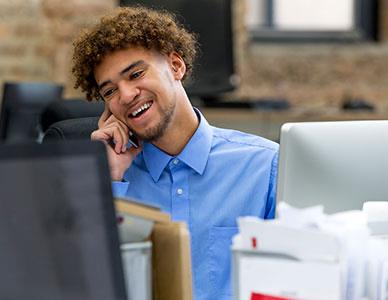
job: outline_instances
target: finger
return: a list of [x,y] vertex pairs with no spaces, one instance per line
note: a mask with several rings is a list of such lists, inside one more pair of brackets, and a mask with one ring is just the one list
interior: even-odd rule
[[120,143],[117,145],[118,149],[120,146],[120,152],[125,152],[127,148],[127,145],[129,141],[129,132],[128,127],[121,123],[116,123],[115,125],[119,134],[120,134]]
[[92,139],[97,140],[103,141],[110,148],[119,155],[122,151],[122,146],[123,142],[122,141],[122,137],[118,129],[111,127],[113,128],[105,129],[107,131],[103,132],[98,132],[92,133]]
[[125,129],[125,127],[117,123],[112,126],[114,129],[113,133],[113,137],[115,144],[115,151],[118,153],[125,152],[127,147],[126,147],[129,138],[127,133],[127,129]]
[[123,143],[126,143],[127,141],[125,138],[125,134],[122,132],[123,130],[117,123],[116,124],[112,124],[103,128],[92,132],[91,137],[92,140],[97,140],[102,141],[106,144],[110,145],[117,153],[121,153],[122,151]]
[[105,109],[99,120],[99,129],[111,128],[111,130],[105,132],[105,134],[100,133],[94,134],[91,137],[95,139],[101,139],[108,140],[106,135],[108,134],[112,135],[110,137],[114,139],[114,143],[113,147],[117,153],[124,152],[126,151],[127,145],[129,139],[128,135],[129,131],[128,127],[123,122],[119,120],[113,115],[109,109],[108,105],[106,103]]
[[129,131],[128,127],[124,124],[120,122],[116,124],[117,125],[121,135],[122,135],[122,142],[123,140],[122,148],[122,152],[125,152],[127,148],[127,145],[129,141]]
[[98,127],[101,128],[105,125],[105,123],[112,115],[112,114],[107,103],[105,103],[105,107],[103,112],[100,117],[98,123]]
[[125,123],[117,118],[116,118],[113,114],[109,116],[108,119],[105,120],[103,127],[114,124],[118,123],[119,124],[124,128],[128,127],[127,126]]
[[91,136],[91,140],[96,140],[106,142],[111,139],[113,135],[112,132],[113,132],[112,129],[99,129],[92,132],[90,138]]

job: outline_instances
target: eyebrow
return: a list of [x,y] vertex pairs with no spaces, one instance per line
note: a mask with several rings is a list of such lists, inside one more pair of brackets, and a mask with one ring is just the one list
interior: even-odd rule
[[[145,64],[144,60],[139,60],[132,63],[126,67],[122,70],[121,69],[120,74],[119,72],[120,76],[121,76],[129,71],[134,68],[140,65]],[[111,80],[107,80],[98,85],[98,91],[100,91],[103,87],[112,82]]]

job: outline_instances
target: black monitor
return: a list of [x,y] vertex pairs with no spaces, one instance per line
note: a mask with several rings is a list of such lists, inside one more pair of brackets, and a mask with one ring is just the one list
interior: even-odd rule
[[1,104],[0,123],[0,140],[4,140],[8,142],[12,142],[35,141],[39,139],[41,133],[40,122],[41,115],[45,107],[52,102],[61,99],[63,91],[63,86],[52,83],[26,82],[5,82],[3,89],[3,99]]
[[0,299],[12,299],[67,300],[126,299],[126,294],[113,201],[111,190],[111,185],[104,144],[88,141],[69,142],[63,143],[31,144],[25,145],[17,144],[0,146],[0,189],[1,193],[0,228]]
[[155,0],[120,0],[120,6],[136,5],[139,4],[153,8],[164,9],[172,12],[177,15],[178,21],[182,23],[188,30],[199,35],[199,41],[201,50],[198,58],[194,66],[194,70],[192,78],[186,85],[186,90],[190,96],[207,97],[214,97],[220,93],[233,90],[236,86],[237,82],[234,68],[232,30],[231,0],[163,0],[159,1]]

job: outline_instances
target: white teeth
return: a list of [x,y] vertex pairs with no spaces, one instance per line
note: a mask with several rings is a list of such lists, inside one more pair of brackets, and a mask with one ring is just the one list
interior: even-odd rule
[[135,117],[142,111],[149,108],[151,105],[151,103],[146,103],[144,104],[139,108],[135,111],[130,114],[134,117]]

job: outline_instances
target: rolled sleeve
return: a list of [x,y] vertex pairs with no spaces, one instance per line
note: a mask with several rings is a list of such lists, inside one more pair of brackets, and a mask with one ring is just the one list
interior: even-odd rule
[[127,192],[129,187],[129,182],[123,181],[113,181],[112,184],[112,192],[114,197],[117,198],[124,198],[127,196]]

